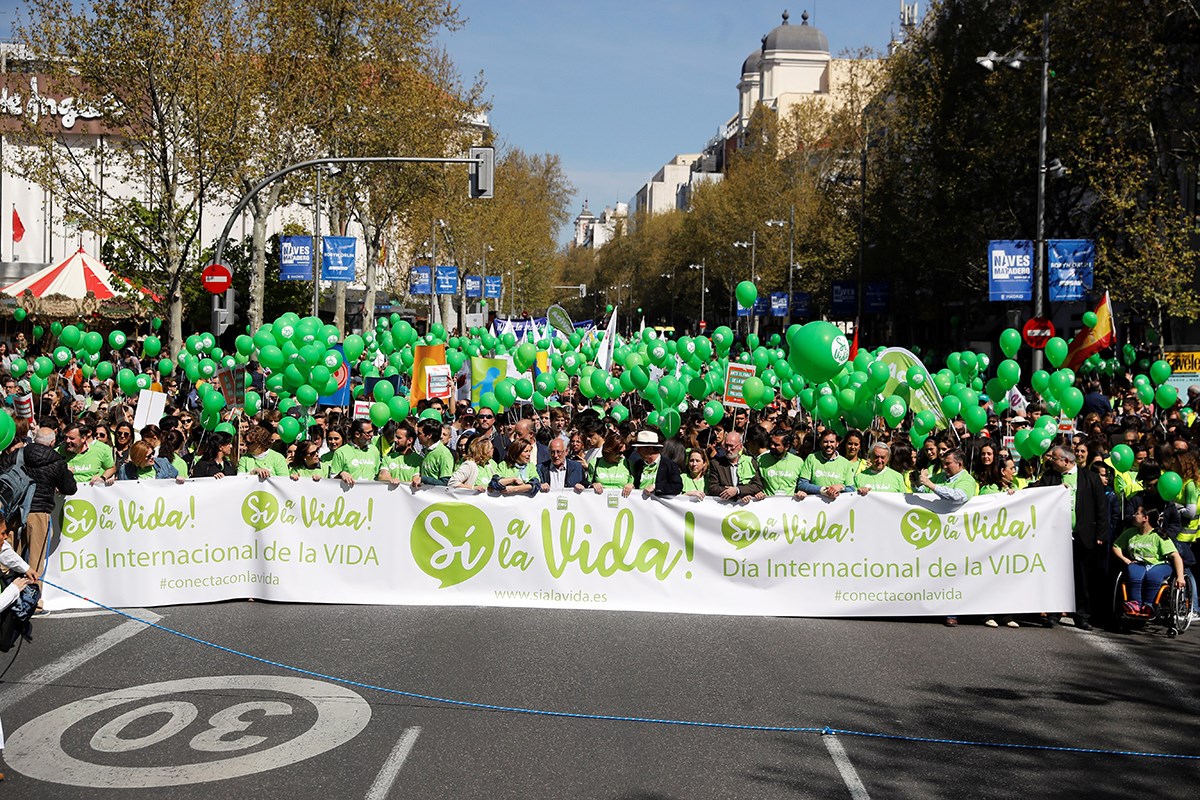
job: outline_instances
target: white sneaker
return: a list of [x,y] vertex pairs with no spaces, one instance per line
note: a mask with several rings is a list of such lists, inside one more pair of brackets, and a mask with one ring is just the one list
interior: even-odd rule
[[997,628],[999,623],[993,618],[989,618],[985,620],[985,626],[992,628]]
[[1194,611],[1189,615],[1189,620],[1193,622],[1200,622],[1200,614]]

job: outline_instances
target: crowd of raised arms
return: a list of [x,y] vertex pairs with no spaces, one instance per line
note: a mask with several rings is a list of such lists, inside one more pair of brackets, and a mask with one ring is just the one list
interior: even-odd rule
[[[570,388],[558,394],[544,410],[521,403],[500,414],[465,401],[425,400],[415,405],[408,419],[379,427],[340,408],[290,409],[288,413],[307,426],[296,440],[285,444],[279,433],[281,415],[264,391],[264,408],[252,418],[235,409],[225,412],[234,432],[202,429],[197,390],[184,379],[153,379],[169,399],[161,420],[135,430],[135,400],[124,397],[114,384],[67,369],[38,400],[33,419],[18,418],[14,448],[32,440],[59,450],[78,484],[110,484],[117,480],[222,478],[242,474],[298,480],[380,481],[414,488],[434,486],[499,495],[528,495],[549,491],[615,493],[751,504],[770,496],[789,496],[797,502],[828,502],[842,493],[899,492],[933,493],[949,501],[1055,483],[1045,479],[1068,466],[1096,473],[1108,499],[1103,570],[1111,572],[1127,561],[1119,537],[1153,519],[1152,530],[1172,547],[1155,566],[1195,563],[1190,546],[1200,526],[1195,506],[1200,495],[1200,386],[1169,410],[1144,404],[1128,380],[1091,381],[1073,432],[1061,434],[1043,458],[1022,460],[1004,439],[1035,422],[1042,412],[1036,397],[1024,410],[989,416],[987,427],[973,435],[961,420],[929,436],[917,450],[906,427],[838,431],[807,415],[796,403],[780,402],[758,411],[735,409],[711,426],[699,408],[684,413],[677,435],[667,438],[648,424],[645,408],[635,396],[626,400],[630,415],[616,415]],[[0,375],[8,408],[30,389],[7,371],[8,349],[0,343]],[[1172,501],[1162,500],[1156,481],[1167,471],[1179,475],[1184,487]],[[1110,451],[1119,444],[1132,448],[1133,464],[1117,470]],[[152,368],[127,350],[123,365],[151,375]],[[252,361],[249,369],[254,388],[262,390],[264,372]]]

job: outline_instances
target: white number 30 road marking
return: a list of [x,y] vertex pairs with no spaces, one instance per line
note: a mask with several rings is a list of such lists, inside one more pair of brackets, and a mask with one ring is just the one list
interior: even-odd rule
[[[76,786],[130,789],[182,785],[229,779],[274,769],[313,757],[347,743],[365,728],[372,714],[364,698],[347,688],[314,680],[272,676],[213,676],[143,685],[98,695],[60,707],[25,724],[10,737],[4,754],[9,767],[33,779]],[[201,713],[194,703],[176,698],[146,703],[156,698],[209,690],[227,693],[240,690],[263,691],[294,696],[315,709],[317,717],[309,729],[288,740],[262,750],[217,760],[177,765],[110,765],[81,760],[63,751],[62,741],[67,731],[93,715],[132,703],[140,704],[101,725],[90,738],[90,747],[98,753],[115,754],[131,753],[164,742],[190,728]],[[262,745],[269,737],[244,732],[263,717],[292,715],[294,706],[279,699],[240,701],[209,716],[206,727],[190,738],[189,748],[203,753],[232,754]],[[132,727],[141,735],[128,734]]]

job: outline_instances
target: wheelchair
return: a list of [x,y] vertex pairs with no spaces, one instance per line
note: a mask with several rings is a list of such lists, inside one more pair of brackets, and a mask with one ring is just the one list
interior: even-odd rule
[[1186,580],[1183,590],[1174,586],[1174,574],[1166,579],[1154,593],[1154,600],[1136,613],[1128,611],[1124,606],[1129,599],[1125,570],[1119,570],[1114,583],[1113,598],[1114,618],[1119,629],[1124,631],[1146,628],[1165,629],[1168,638],[1174,638],[1187,631],[1191,623],[1195,582],[1190,573],[1185,571]]

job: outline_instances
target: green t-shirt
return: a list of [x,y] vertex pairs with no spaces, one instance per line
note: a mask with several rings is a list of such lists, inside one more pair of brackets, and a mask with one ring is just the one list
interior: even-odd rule
[[174,467],[180,477],[188,477],[190,473],[187,463],[176,453],[171,459],[171,463]]
[[645,462],[640,480],[640,484],[636,488],[641,489],[645,489],[655,485],[660,462],[657,458],[653,464]]
[[855,483],[856,488],[868,487],[871,491],[882,492],[905,493],[907,489],[903,475],[890,467],[885,467],[877,473],[867,470],[858,473]]
[[955,476],[951,477],[946,473],[942,472],[931,478],[934,483],[963,491],[968,499],[975,497],[979,494],[979,487],[977,482],[967,469],[962,469]]
[[477,463],[477,474],[474,486],[485,486],[489,484],[493,476],[499,474],[499,468],[497,463],[493,459],[487,462],[482,464]]
[[[94,442],[82,453],[74,454],[64,453],[68,466],[77,482],[85,483],[102,474],[114,465],[111,448],[99,448]],[[182,473],[186,475],[186,471]]]
[[632,475],[623,459],[614,464],[610,464],[600,458],[595,460],[589,465],[588,474],[588,484],[600,483],[603,489],[621,489],[632,483]]
[[766,495],[792,495],[796,490],[796,484],[805,463],[803,459],[791,452],[785,452],[782,456],[777,456],[769,452],[764,452],[757,457]]
[[696,491],[706,493],[705,478],[704,474],[697,478],[693,478],[685,474],[682,476],[683,492],[686,493]]
[[315,467],[292,467],[289,474],[302,478],[327,477],[327,470],[325,465],[319,465]]
[[333,457],[329,463],[329,476],[334,477],[340,476],[342,472],[348,473],[355,481],[364,480],[375,480],[380,470],[381,457],[377,448],[370,445],[365,449],[361,449],[351,444],[346,444],[336,450]]
[[434,444],[424,455],[421,463],[420,472],[422,478],[431,478],[448,481],[454,471],[454,464],[453,453],[440,441]]
[[256,457],[247,455],[242,457],[239,461],[238,470],[239,474],[245,474],[261,467],[267,469],[273,477],[289,477],[290,469],[285,457],[276,451],[268,449]]
[[1131,559],[1152,566],[1165,563],[1169,554],[1178,552],[1174,542],[1161,536],[1157,532],[1153,531],[1143,535],[1133,528],[1125,530],[1113,545]]
[[420,472],[422,457],[418,454],[411,452],[400,454],[393,451],[382,457],[380,473],[386,470],[391,478],[404,482],[409,482]]
[[[989,484],[980,487],[979,495],[986,495],[1007,492],[1007,489],[1002,489],[998,484]],[[1015,477],[1012,488],[1016,490],[1021,490],[1027,488],[1028,482],[1025,478]]]
[[855,485],[856,471],[854,465],[840,455],[836,455],[827,461],[818,453],[813,453],[806,458],[801,469],[800,476],[820,487],[824,487],[839,484],[850,487]]
[[537,469],[535,465],[531,463],[525,465],[523,470],[524,474],[522,476],[522,468],[509,464],[505,461],[494,463],[494,474],[498,475],[502,478],[519,478],[524,483],[533,483],[538,482]]

